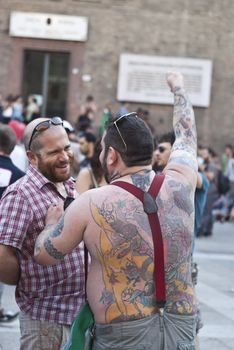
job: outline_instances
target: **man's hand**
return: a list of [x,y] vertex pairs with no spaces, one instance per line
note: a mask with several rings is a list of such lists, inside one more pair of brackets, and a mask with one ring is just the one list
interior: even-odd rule
[[184,80],[183,75],[179,72],[169,72],[167,75],[167,81],[168,85],[170,88],[172,92],[176,89],[179,88],[184,88]]
[[46,226],[54,224],[56,224],[59,220],[63,214],[64,212],[63,206],[64,204],[62,200],[61,200],[56,203],[51,204],[49,208],[48,209],[46,217]]

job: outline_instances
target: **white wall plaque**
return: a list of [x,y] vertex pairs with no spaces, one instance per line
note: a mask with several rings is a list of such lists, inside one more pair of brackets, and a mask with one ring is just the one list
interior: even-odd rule
[[120,59],[118,81],[117,99],[120,101],[139,102],[161,104],[173,104],[173,96],[169,90],[165,79],[167,71],[175,70],[179,71],[184,75],[185,87],[188,92],[191,101],[194,106],[204,107],[208,107],[210,103],[211,78],[212,74],[212,60],[184,58],[151,56],[132,54],[121,54]]
[[87,41],[88,23],[88,19],[84,17],[61,15],[46,13],[17,12],[12,12],[10,19],[10,27],[9,32],[11,36],[20,37],[36,38],[45,39],[65,40],[76,41]]

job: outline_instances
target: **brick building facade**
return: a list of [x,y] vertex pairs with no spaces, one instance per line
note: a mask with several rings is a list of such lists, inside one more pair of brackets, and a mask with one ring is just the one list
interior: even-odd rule
[[[121,53],[130,53],[150,55],[199,58],[213,60],[213,69],[210,106],[206,108],[195,108],[199,139],[201,143],[214,146],[220,152],[225,143],[233,141],[234,125],[233,121],[234,101],[233,97],[234,85],[234,21],[234,6],[232,0],[195,0],[162,1],[156,0],[46,0],[41,1],[0,0],[0,91],[4,96],[9,93],[16,94],[23,94],[25,52],[62,53],[69,55],[67,71],[66,92],[66,103],[65,117],[74,123],[78,115],[80,105],[88,94],[92,94],[100,107],[99,117],[105,104],[111,100],[114,110],[120,105],[116,99],[119,57]],[[22,11],[26,12],[60,14],[72,16],[85,16],[88,20],[88,39],[84,42],[27,38],[17,38],[9,35],[9,22],[12,11]],[[142,106],[150,111],[151,122],[154,126],[157,134],[163,132],[171,128],[171,106],[151,104],[145,104]],[[129,107],[133,110],[143,104],[131,103]],[[85,81],[84,77],[89,77],[91,81]],[[35,67],[35,77],[39,78]]]

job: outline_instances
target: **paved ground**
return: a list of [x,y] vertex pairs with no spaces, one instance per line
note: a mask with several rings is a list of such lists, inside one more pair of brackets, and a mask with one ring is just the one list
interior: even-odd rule
[[[234,224],[227,223],[223,224],[215,224],[213,237],[197,239],[196,243],[195,256],[194,260],[198,262],[199,266],[199,282],[197,286],[197,294],[200,301],[204,323],[204,327],[200,333],[200,350],[234,350]],[[4,326],[0,325],[0,350],[19,350],[19,325],[18,320],[11,324]],[[14,310],[18,310],[14,300],[14,287],[6,286],[3,303],[5,307]]]
[[214,233],[212,237],[199,239],[196,242],[195,260],[198,262],[200,268],[199,281],[197,288],[197,294],[201,304],[204,322],[204,327],[200,333],[200,350],[234,350],[234,261],[234,224],[227,223],[223,224],[217,223],[214,228]]

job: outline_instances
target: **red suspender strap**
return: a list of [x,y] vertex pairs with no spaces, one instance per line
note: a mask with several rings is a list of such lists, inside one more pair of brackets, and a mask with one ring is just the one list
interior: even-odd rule
[[[148,213],[148,217],[152,233],[154,244],[154,255],[156,259],[155,266],[156,296],[156,302],[158,307],[161,308],[165,307],[166,300],[165,273],[164,262],[164,256],[163,239],[157,211],[149,214]],[[157,196],[161,186],[164,179],[164,175],[157,175],[154,179],[149,190],[149,194],[153,197],[154,201]],[[156,179],[160,176],[159,180]]]
[[156,289],[156,301],[158,308],[164,308],[166,301],[165,275],[164,262],[164,256],[163,241],[161,229],[157,213],[157,207],[155,199],[159,191],[164,180],[164,174],[156,175],[153,180],[148,192],[144,192],[139,188],[129,183],[121,181],[116,181],[111,184],[120,187],[131,193],[140,200],[143,204],[144,210],[147,214],[151,229],[154,246],[154,256],[155,264],[154,274]]

